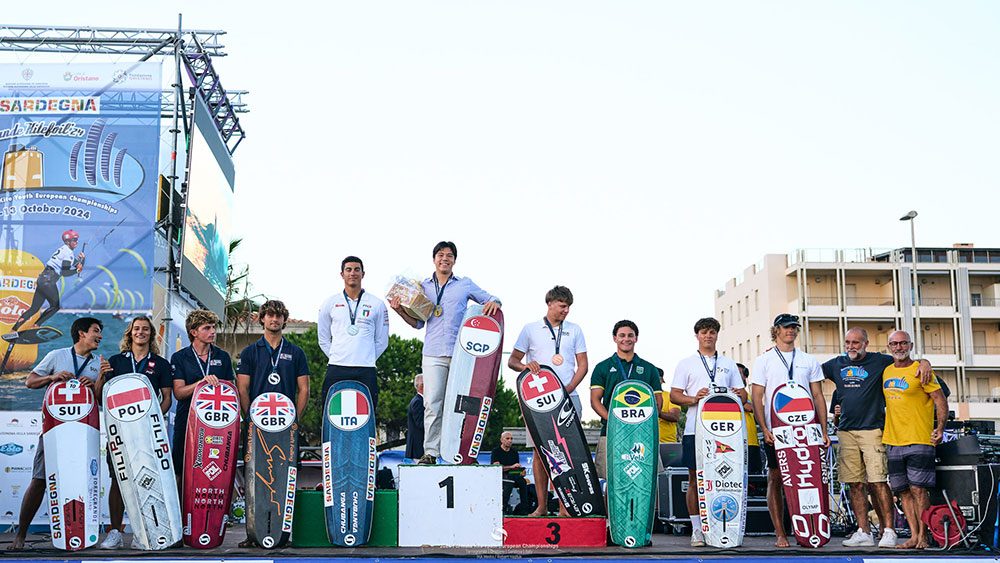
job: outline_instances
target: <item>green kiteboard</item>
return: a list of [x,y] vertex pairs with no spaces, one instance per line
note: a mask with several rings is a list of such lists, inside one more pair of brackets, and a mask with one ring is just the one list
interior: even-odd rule
[[625,380],[614,387],[610,404],[607,431],[607,472],[610,534],[613,543],[629,548],[642,547],[650,544],[653,524],[655,500],[658,446],[658,425],[655,400],[651,387],[644,382]]

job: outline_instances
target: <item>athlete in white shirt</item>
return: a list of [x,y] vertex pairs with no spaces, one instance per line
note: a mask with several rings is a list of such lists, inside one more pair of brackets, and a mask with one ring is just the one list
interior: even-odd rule
[[[523,328],[515,344],[508,362],[508,367],[518,373],[528,369],[533,373],[538,373],[543,363],[552,368],[563,383],[579,416],[582,411],[582,405],[576,390],[588,371],[588,358],[583,334],[579,327],[565,321],[573,301],[573,295],[566,286],[554,286],[546,295],[547,312],[543,320],[530,323]],[[538,506],[531,516],[546,516],[549,482],[539,450],[536,446],[534,455],[533,468]],[[560,501],[560,516],[570,515]]]
[[362,260],[355,256],[348,256],[342,260],[341,273],[344,283],[343,291],[328,298],[320,308],[317,326],[318,339],[320,347],[329,359],[320,399],[321,413],[325,405],[327,392],[334,382],[345,380],[353,380],[365,384],[371,393],[373,405],[377,407],[379,393],[375,366],[377,360],[388,347],[389,321],[385,304],[379,297],[364,291],[362,284],[364,269]]
[[778,387],[791,379],[800,385],[810,389],[817,421],[823,431],[824,447],[829,447],[830,442],[827,433],[826,404],[822,389],[823,374],[820,364],[813,356],[794,348],[800,325],[798,316],[782,313],[775,318],[771,331],[775,347],[765,352],[755,360],[751,376],[753,410],[758,427],[762,429],[765,441],[763,448],[768,461],[768,484],[767,497],[768,507],[776,535],[776,547],[789,547],[782,520],[784,509],[781,476],[774,448],[774,438],[771,432],[770,409],[771,398]]
[[82,272],[85,254],[81,251],[77,256],[74,252],[79,242],[79,234],[73,230],[66,230],[62,235],[63,245],[56,250],[46,263],[45,267],[36,280],[36,285],[31,304],[12,326],[12,331],[16,332],[34,315],[39,311],[44,303],[48,301],[49,307],[35,320],[34,326],[41,326],[60,309],[60,292],[58,286],[59,280],[63,277],[68,277]]
[[[718,354],[716,346],[720,324],[715,318],[701,318],[694,324],[694,332],[698,342],[698,353],[681,360],[677,365],[671,386],[670,399],[677,406],[688,406],[684,435],[682,441],[683,461],[689,470],[689,483],[697,483],[696,464],[700,449],[695,447],[695,432],[701,400],[709,394],[711,385],[730,389],[746,402],[746,394],[738,368],[732,360]],[[698,507],[697,486],[689,486],[686,495],[687,506],[692,524],[691,547],[704,547],[705,543]]]

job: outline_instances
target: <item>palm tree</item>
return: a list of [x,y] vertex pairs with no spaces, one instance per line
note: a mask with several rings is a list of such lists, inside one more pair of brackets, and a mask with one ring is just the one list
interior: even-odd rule
[[243,241],[240,237],[230,242],[228,251],[229,259],[228,264],[225,303],[225,313],[223,337],[223,346],[228,347],[233,343],[235,334],[242,328],[246,334],[256,320],[256,314],[260,305],[266,298],[261,294],[251,295],[251,284],[249,280],[249,266],[244,265],[239,269],[234,265],[233,254]]

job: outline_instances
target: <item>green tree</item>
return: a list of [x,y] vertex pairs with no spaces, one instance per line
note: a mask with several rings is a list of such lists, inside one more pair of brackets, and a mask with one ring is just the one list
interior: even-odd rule
[[310,376],[310,391],[308,404],[302,416],[300,431],[306,442],[312,445],[318,445],[321,440],[321,414],[319,406],[323,380],[324,380],[328,358],[319,346],[316,326],[300,334],[284,334],[287,340],[303,349],[307,358]]

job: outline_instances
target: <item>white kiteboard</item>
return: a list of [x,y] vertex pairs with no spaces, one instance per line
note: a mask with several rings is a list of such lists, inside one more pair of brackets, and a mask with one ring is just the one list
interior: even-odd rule
[[99,415],[93,392],[76,379],[50,384],[43,399],[43,436],[45,471],[44,505],[49,517],[52,543],[58,549],[75,551],[97,544],[99,530],[99,454],[100,448]]
[[503,313],[499,309],[489,316],[483,315],[483,305],[474,304],[468,307],[458,334],[449,370],[442,412],[442,426],[440,448],[442,458],[446,463],[463,464],[472,464],[476,462],[485,434],[495,394],[502,356],[504,322]]
[[706,544],[722,548],[738,547],[742,544],[745,526],[747,478],[747,445],[746,428],[741,398],[723,388],[715,388],[700,403],[695,436],[697,471],[698,507]]
[[145,550],[158,550],[167,548],[182,540],[181,513],[165,420],[161,412],[158,396],[145,376],[135,373],[116,376],[109,380],[103,390],[104,417],[108,440],[108,450],[137,545]]

